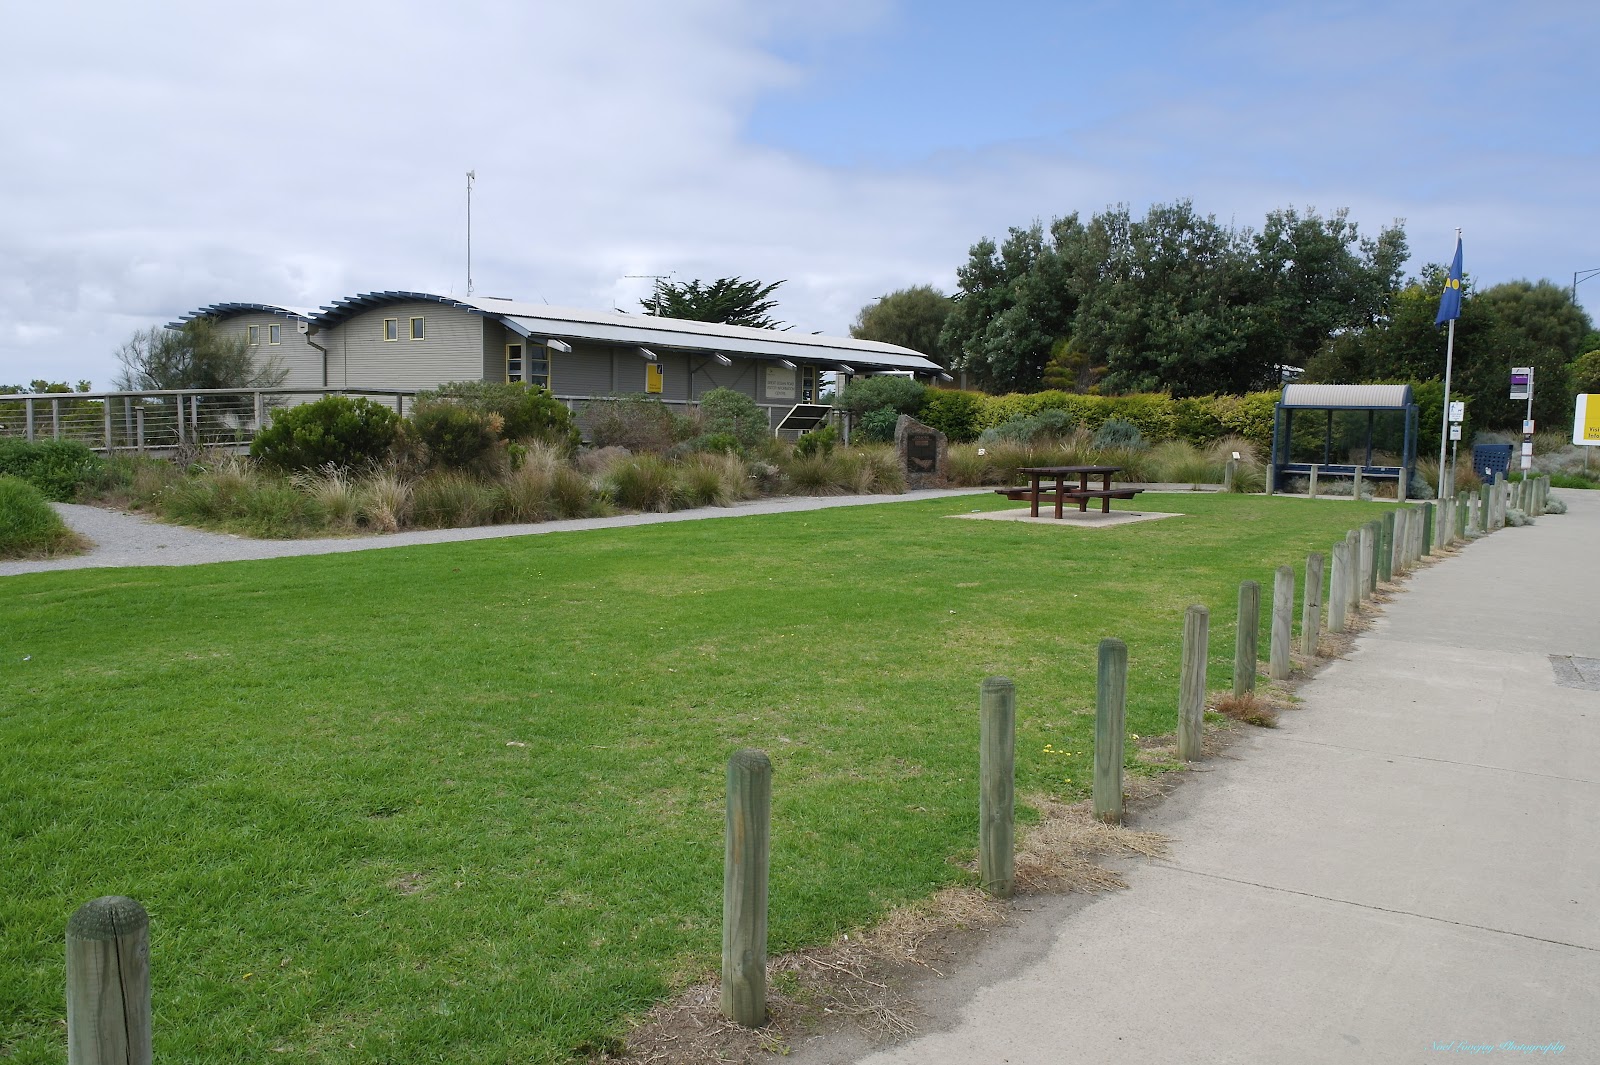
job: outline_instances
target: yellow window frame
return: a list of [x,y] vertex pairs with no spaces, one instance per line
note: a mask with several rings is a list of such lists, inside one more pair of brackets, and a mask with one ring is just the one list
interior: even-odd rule
[[398,325],[398,318],[385,318],[383,321],[383,338],[385,342],[397,342],[399,338]]
[[425,327],[425,316],[413,316],[409,318],[410,328],[410,340],[415,341],[426,340]]
[[268,345],[279,345],[281,342],[281,326],[275,323],[268,326]]
[[249,346],[259,346],[260,342],[260,329],[259,325],[252,324],[247,326],[247,342]]

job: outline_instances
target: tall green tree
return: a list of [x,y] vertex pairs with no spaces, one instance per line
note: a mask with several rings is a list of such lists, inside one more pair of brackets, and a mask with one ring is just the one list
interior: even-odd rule
[[155,327],[137,332],[114,353],[122,368],[114,383],[119,390],[209,389],[228,388],[278,388],[288,376],[288,369],[275,359],[255,362],[244,333],[225,333],[214,319],[197,317],[175,330]]
[[1069,337],[1078,303],[1060,247],[1082,238],[1082,226],[1075,214],[1052,222],[1048,237],[1039,222],[1025,229],[1012,228],[1000,246],[985,237],[970,248],[968,262],[957,271],[959,291],[941,334],[941,343],[949,355],[951,368],[966,372],[981,386],[998,391],[1036,391],[1041,385],[1044,370],[1058,341]]
[[699,279],[681,283],[657,278],[651,296],[639,302],[647,315],[770,329],[787,328],[784,324],[772,318],[768,313],[777,307],[777,301],[769,298],[784,281],[763,285],[760,281],[731,277],[704,283]]
[[853,338],[903,346],[922,353],[948,367],[950,360],[941,339],[941,332],[953,306],[948,297],[936,287],[922,285],[897,290],[861,308],[849,331]]

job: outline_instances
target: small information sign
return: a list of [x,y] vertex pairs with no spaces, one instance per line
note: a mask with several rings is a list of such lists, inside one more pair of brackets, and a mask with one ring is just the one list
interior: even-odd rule
[[1600,445],[1600,395],[1581,394],[1576,397],[1576,406],[1573,437],[1573,443],[1579,445]]
[[1460,441],[1462,438],[1462,425],[1459,423],[1453,423],[1450,427],[1450,431],[1449,440],[1454,441]]
[[1464,421],[1464,401],[1453,401],[1449,404],[1448,413],[1448,420],[1453,423],[1459,423]]
[[1523,426],[1522,431],[1524,435],[1532,435],[1535,431],[1535,422],[1532,420],[1524,420],[1522,424]]
[[1526,470],[1531,469],[1532,461],[1531,456],[1527,455],[1523,455],[1521,458],[1520,465],[1521,469]]
[[1533,444],[1530,442],[1524,442],[1521,446],[1521,455],[1525,457],[1531,457],[1533,453]]
[[1511,377],[1510,398],[1514,400],[1525,400],[1529,398],[1533,370],[1532,367],[1513,367]]

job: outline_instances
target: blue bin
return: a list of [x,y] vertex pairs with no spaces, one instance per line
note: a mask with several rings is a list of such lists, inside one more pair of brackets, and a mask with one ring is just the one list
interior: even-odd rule
[[1472,454],[1473,468],[1480,477],[1492,484],[1506,477],[1510,469],[1513,452],[1513,444],[1484,444],[1474,446]]

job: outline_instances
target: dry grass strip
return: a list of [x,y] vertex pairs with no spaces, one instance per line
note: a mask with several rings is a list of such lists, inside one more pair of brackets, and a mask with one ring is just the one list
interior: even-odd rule
[[[930,898],[893,911],[873,927],[842,936],[827,947],[784,955],[769,960],[769,1024],[760,1030],[744,1029],[720,1015],[720,986],[714,975],[650,1010],[626,1038],[626,1050],[590,1059],[645,1065],[745,1065],[765,1055],[785,1054],[793,1038],[842,1021],[851,1024],[876,1043],[912,1035],[921,1016],[907,989],[908,978],[921,971],[939,976],[964,936],[1004,924],[1009,905],[970,887],[947,888]],[[1121,875],[1099,863],[1108,858],[1164,854],[1167,837],[1094,821],[1089,802],[1067,805],[1039,795],[1031,800],[1041,820],[1025,832],[1016,856],[1015,873],[1018,894],[1107,891],[1127,887]],[[1127,780],[1130,803],[1152,799],[1166,790],[1150,778],[1131,776]]]

